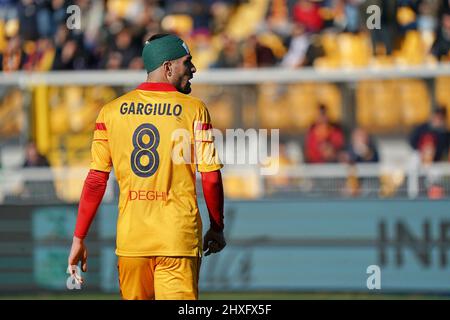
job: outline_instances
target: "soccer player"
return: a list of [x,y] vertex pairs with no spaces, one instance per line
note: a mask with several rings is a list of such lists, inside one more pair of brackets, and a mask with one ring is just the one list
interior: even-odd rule
[[[104,194],[110,172],[113,166],[120,190],[119,211],[117,226],[116,253],[118,257],[119,282],[122,299],[198,299],[198,288],[199,272],[202,250],[207,255],[221,251],[226,245],[223,233],[223,189],[220,171],[222,167],[213,141],[211,120],[205,104],[200,100],[188,95],[191,91],[190,80],[196,71],[186,44],[175,35],[159,34],[151,37],[143,47],[142,56],[148,75],[147,80],[132,91],[105,105],[98,115],[92,145],[92,163],[82,191],[71,251],[68,260],[69,266],[75,266],[81,261],[82,271],[87,272],[87,251],[83,241]],[[210,219],[210,228],[202,239],[202,223],[197,203],[195,182],[197,169],[201,174],[203,191]],[[190,142],[187,149],[193,153],[196,161],[172,161],[178,154],[174,150],[179,142],[172,135],[180,130],[189,136]],[[183,159],[188,158],[183,152],[186,148],[179,148]]]

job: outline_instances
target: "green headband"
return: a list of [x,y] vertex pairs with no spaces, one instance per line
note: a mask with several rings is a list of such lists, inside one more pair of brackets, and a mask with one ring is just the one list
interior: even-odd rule
[[145,69],[149,72],[153,71],[162,65],[165,61],[169,61],[178,59],[186,55],[190,54],[189,50],[187,46],[182,39],[174,35],[168,35],[151,41],[147,41],[143,49],[142,54],[142,58],[144,63]]

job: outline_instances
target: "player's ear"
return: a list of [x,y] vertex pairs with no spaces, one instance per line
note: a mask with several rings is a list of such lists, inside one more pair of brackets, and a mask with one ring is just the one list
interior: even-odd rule
[[163,69],[165,74],[170,77],[171,75],[172,77],[172,65],[171,61],[165,61],[163,64]]

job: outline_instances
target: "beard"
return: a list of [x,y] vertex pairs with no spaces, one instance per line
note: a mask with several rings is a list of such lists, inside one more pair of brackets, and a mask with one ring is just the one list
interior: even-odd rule
[[192,89],[191,91],[191,84],[188,80],[184,86],[181,86],[181,84],[179,89],[178,87],[178,91],[179,91],[184,94],[188,94],[191,93]]

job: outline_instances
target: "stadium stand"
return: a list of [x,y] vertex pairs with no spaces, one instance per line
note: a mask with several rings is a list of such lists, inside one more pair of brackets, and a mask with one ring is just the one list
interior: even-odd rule
[[[380,1],[277,0],[145,1],[114,0],[102,1],[5,1],[0,10],[0,60],[4,75],[22,70],[28,72],[70,70],[142,70],[139,48],[153,33],[174,32],[186,39],[199,71],[218,68],[256,69],[261,68],[295,68],[300,73],[309,66],[319,74],[336,71],[361,70],[399,70],[425,66],[437,68],[437,63],[450,61],[448,46],[450,12],[446,1],[424,1],[418,6],[412,1],[393,1],[388,4]],[[437,106],[450,107],[449,76],[440,76],[435,79],[416,77],[398,79],[384,78],[341,83],[336,81],[263,82],[259,80],[247,85],[195,84],[193,94],[202,98],[209,107],[215,127],[223,131],[228,128],[254,128],[281,129],[282,140],[302,151],[304,134],[317,117],[319,105],[324,105],[332,122],[342,124],[347,141],[354,128],[359,127],[374,135],[379,148],[381,162],[405,162],[410,156],[407,140],[408,133],[417,125],[426,121]],[[35,140],[41,153],[47,156],[52,167],[69,166],[86,166],[90,160],[89,144],[96,115],[100,107],[129,88],[124,86],[116,87],[100,83],[95,86],[73,85],[49,85],[0,87],[0,135],[2,159],[20,159],[18,144],[24,146],[27,140]],[[86,13],[80,30],[69,30],[65,24],[69,14],[65,11],[70,4],[76,4]],[[366,8],[373,4],[383,6],[380,31],[368,29],[366,23]],[[75,186],[73,194],[63,197],[74,200],[78,190]],[[261,195],[260,191],[241,195],[245,197]],[[243,183],[244,179],[237,174],[236,181]],[[450,111],[447,119],[450,126]]]

